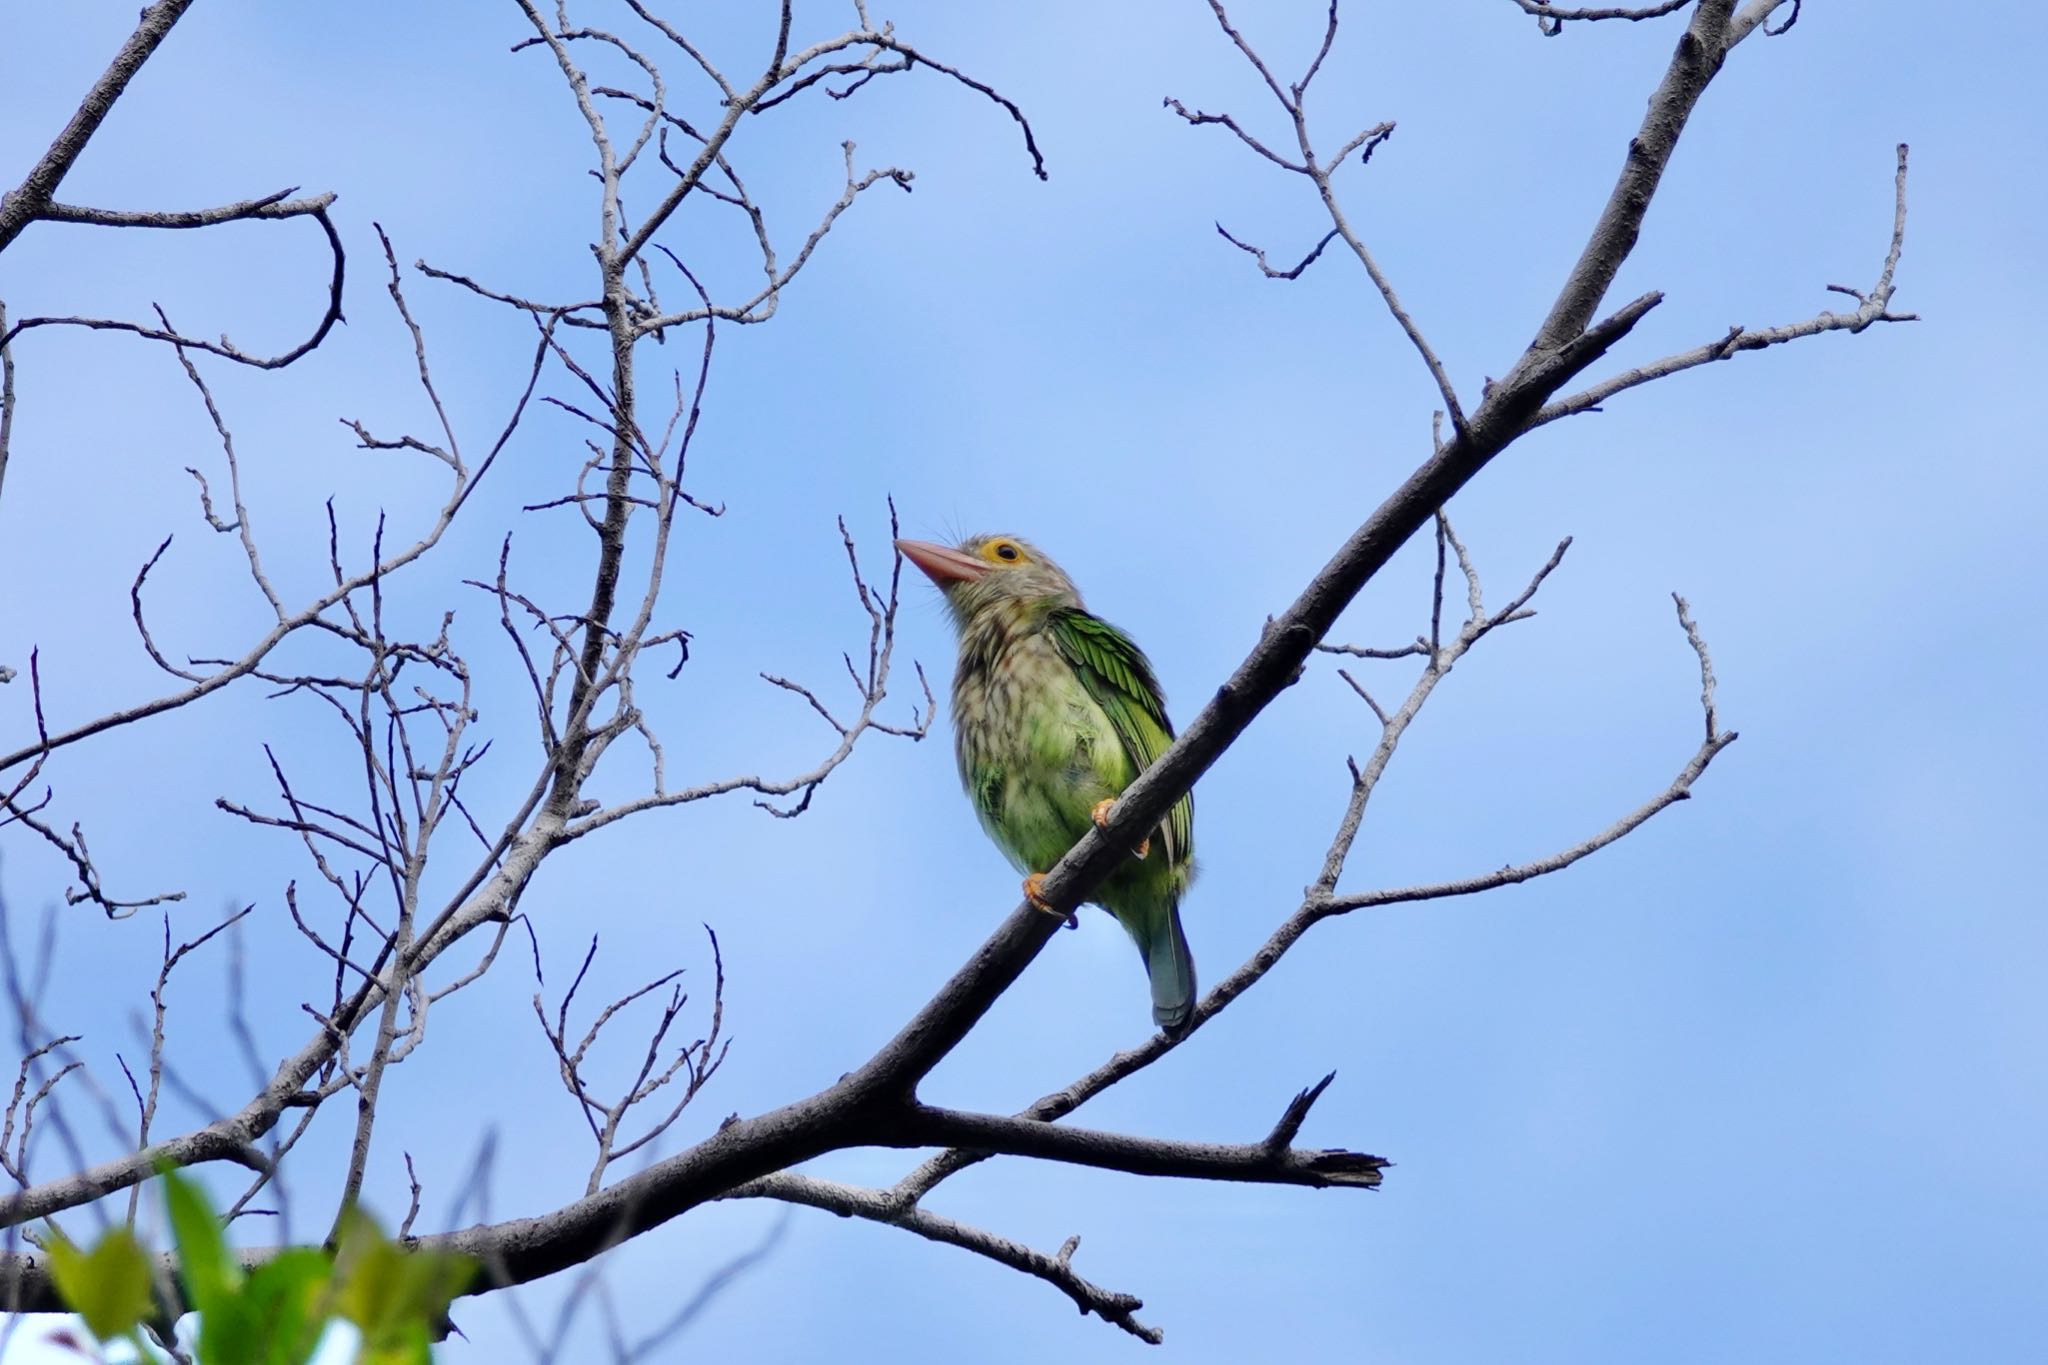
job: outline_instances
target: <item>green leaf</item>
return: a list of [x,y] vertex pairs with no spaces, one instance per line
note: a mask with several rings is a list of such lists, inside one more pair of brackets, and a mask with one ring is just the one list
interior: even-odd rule
[[169,1220],[176,1240],[181,1279],[189,1305],[205,1316],[234,1294],[241,1286],[243,1276],[227,1245],[221,1225],[199,1185],[166,1165],[160,1168]]
[[424,1321],[410,1321],[392,1325],[383,1338],[375,1342],[365,1341],[358,1357],[358,1365],[432,1365],[430,1334]]
[[250,1274],[242,1296],[247,1320],[252,1324],[261,1347],[249,1360],[260,1365],[299,1365],[310,1358],[319,1342],[327,1319],[323,1301],[333,1268],[328,1256],[316,1248],[296,1248],[282,1252]]
[[244,1297],[238,1294],[217,1300],[211,1307],[199,1314],[196,1335],[196,1356],[201,1365],[255,1365],[262,1340]]
[[158,1168],[163,1185],[167,1215],[175,1240],[181,1282],[188,1305],[199,1313],[197,1356],[203,1365],[250,1365],[259,1359],[267,1341],[258,1318],[244,1294],[244,1275],[226,1240],[221,1223],[198,1183],[164,1162]]
[[430,1324],[438,1324],[445,1318],[452,1301],[472,1283],[481,1267],[481,1262],[472,1257],[456,1253],[421,1250],[408,1257],[408,1291],[414,1304]]
[[103,1342],[131,1334],[152,1309],[150,1259],[126,1228],[116,1228],[108,1232],[90,1254],[60,1236],[49,1245],[53,1280],[66,1305],[81,1316],[89,1330]]
[[391,1244],[367,1214],[352,1208],[343,1220],[335,1268],[338,1313],[361,1329],[366,1349],[400,1313],[404,1294],[403,1253]]
[[449,1303],[471,1282],[479,1265],[473,1258],[435,1251],[408,1251],[384,1237],[369,1216],[355,1210],[346,1221],[335,1269],[339,1314],[355,1324],[363,1334],[362,1360],[377,1365],[425,1365],[429,1360],[432,1331],[444,1320]]
[[313,1247],[285,1250],[246,1276],[235,1290],[215,1299],[198,1317],[197,1356],[202,1365],[301,1365],[312,1357],[327,1319],[326,1290],[333,1266],[324,1252]]

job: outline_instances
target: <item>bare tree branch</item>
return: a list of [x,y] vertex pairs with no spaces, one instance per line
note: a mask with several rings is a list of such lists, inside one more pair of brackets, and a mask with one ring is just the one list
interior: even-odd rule
[[[731,1041],[722,1039],[725,975],[715,933],[706,926],[714,962],[713,1000],[706,1034],[679,1047],[666,1067],[660,1066],[666,1040],[689,997],[673,983],[683,974],[680,968],[621,996],[599,1012],[579,1042],[572,1046],[568,1040],[567,1014],[597,952],[598,937],[594,934],[583,962],[550,1023],[541,994],[533,996],[533,1008],[557,1061],[560,1078],[586,1120],[598,1150],[584,1192],[594,1195],[613,1162],[648,1146],[669,1130],[724,1062]],[[603,1030],[627,1007],[666,986],[671,986],[669,997],[649,1035],[638,1071],[618,1099],[606,1103],[595,1096],[584,1073],[584,1064]],[[624,1138],[621,1130],[628,1113],[660,1092],[681,1075],[672,1106],[633,1138]]]
[[194,0],[159,0],[142,11],[136,28],[90,90],[83,96],[71,118],[46,152],[15,189],[0,197],[0,251],[4,249],[32,222],[44,215],[57,189],[125,88],[191,5]]
[[[428,363],[427,344],[384,240],[390,298],[411,339],[427,432],[377,433],[348,422],[361,447],[430,458],[449,472],[427,531],[403,548],[387,549],[380,515],[363,566],[330,503],[327,568],[333,587],[295,608],[269,579],[241,479],[241,456],[192,350],[250,359],[162,326],[0,319],[0,381],[12,379],[7,341],[30,325],[119,326],[173,346],[206,410],[226,464],[227,515],[196,471],[204,524],[237,537],[275,626],[237,658],[174,660],[143,616],[142,589],[170,541],[144,564],[130,595],[138,634],[184,690],[54,732],[43,721],[35,655],[30,655],[36,739],[0,759],[11,776],[0,818],[40,820],[30,786],[64,747],[197,700],[246,676],[341,725],[352,770],[344,793],[295,779],[272,751],[276,793],[262,808],[222,797],[229,815],[295,836],[320,879],[284,888],[285,914],[318,955],[318,991],[299,1007],[313,1022],[232,1110],[168,1138],[155,1134],[161,1086],[181,1084],[165,1056],[164,988],[173,966],[219,929],[172,949],[166,921],[146,1088],[123,1059],[136,1121],[124,1124],[116,1156],[93,1161],[62,1118],[61,1102],[104,1095],[74,1045],[34,1018],[33,994],[11,954],[4,965],[21,1026],[23,1061],[0,1130],[0,1163],[17,1188],[0,1200],[0,1225],[130,1200],[160,1163],[233,1162],[254,1173],[230,1218],[259,1212],[260,1190],[279,1191],[281,1167],[324,1104],[355,1096],[337,1218],[395,1166],[377,1112],[390,1079],[426,1038],[435,1004],[482,978],[516,922],[526,925],[538,977],[541,940],[521,902],[545,862],[564,846],[631,816],[743,791],[775,816],[799,816],[867,732],[922,739],[935,707],[922,670],[907,724],[881,718],[894,663],[902,556],[871,585],[850,529],[838,527],[869,639],[842,655],[853,694],[764,672],[824,721],[822,759],[804,772],[715,777],[672,788],[669,755],[640,690],[660,683],[637,668],[650,650],[673,680],[689,657],[690,634],[663,597],[678,509],[724,511],[684,487],[720,324],[772,316],[779,298],[864,190],[912,177],[896,166],[857,172],[850,141],[839,194],[786,263],[732,155],[746,118],[813,90],[851,98],[878,78],[926,66],[998,105],[1016,122],[1041,177],[1040,155],[1024,113],[1000,93],[871,23],[812,42],[795,39],[793,2],[781,2],[768,58],[739,79],[639,0],[624,1],[695,67],[712,106],[680,114],[660,65],[634,39],[570,22],[567,1],[516,0],[533,33],[513,50],[547,51],[590,133],[598,214],[595,298],[567,305],[419,267],[489,302],[526,314],[537,332],[529,373],[500,435],[473,469]],[[1337,3],[1299,80],[1285,81],[1212,0],[1214,19],[1269,92],[1293,133],[1271,144],[1234,116],[1167,106],[1190,124],[1224,126],[1256,155],[1312,184],[1329,228],[1316,248],[1291,270],[1218,226],[1270,278],[1293,279],[1341,239],[1431,377],[1450,429],[1304,586],[1163,755],[1041,881],[1046,903],[1068,911],[1091,893],[1320,650],[1362,662],[1417,660],[1406,698],[1339,671],[1379,724],[1364,763],[1349,758],[1350,789],[1313,883],[1260,947],[1202,998],[1185,1028],[1120,1053],[1014,1114],[967,1112],[921,1094],[933,1072],[1051,938],[1058,921],[1020,906],[888,1042],[832,1084],[656,1158],[659,1144],[724,1061],[722,959],[701,1037],[677,1031],[687,1001],[675,972],[657,976],[598,1009],[579,1038],[569,1022],[597,946],[551,1010],[537,992],[533,1007],[596,1152],[581,1195],[533,1218],[493,1220],[488,1147],[448,1223],[477,1222],[415,1237],[422,1183],[404,1149],[408,1245],[477,1256],[485,1271],[473,1293],[583,1267],[550,1343],[518,1317],[537,1356],[553,1358],[580,1304],[607,1313],[621,1360],[641,1349],[628,1342],[594,1262],[618,1245],[710,1201],[767,1197],[885,1223],[958,1247],[1052,1284],[1083,1310],[1151,1343],[1140,1302],[1075,1274],[1077,1238],[1050,1256],[923,1206],[952,1174],[998,1155],[1095,1167],[1137,1175],[1359,1189],[1377,1188],[1388,1163],[1356,1149],[1297,1146],[1329,1074],[1234,1143],[1102,1131],[1065,1122],[1085,1102],[1156,1062],[1262,979],[1316,923],[1357,909],[1474,894],[1562,871],[1687,797],[1714,758],[1736,737],[1719,727],[1712,661],[1689,606],[1675,601],[1700,670],[1704,737],[1671,784],[1573,846],[1479,875],[1403,888],[1339,890],[1374,793],[1426,701],[1481,639],[1530,617],[1566,539],[1503,605],[1489,608],[1474,557],[1444,514],[1444,505],[1491,461],[1534,427],[1671,372],[1826,329],[1860,331],[1888,312],[1905,227],[1902,148],[1891,251],[1856,314],[1795,325],[1786,335],[1738,330],[1699,352],[1682,353],[1565,397],[1558,396],[1623,340],[1663,297],[1651,291],[1600,316],[1687,120],[1727,56],[1782,0],[1698,0],[1597,222],[1534,339],[1469,410],[1334,189],[1353,154],[1367,161],[1393,131],[1387,122],[1332,140],[1335,156],[1319,155],[1306,109],[1307,93],[1339,39]],[[494,580],[465,580],[494,600],[497,626],[526,678],[540,750],[510,774],[491,770],[496,809],[463,802],[488,745],[451,610],[408,632],[393,578],[434,549],[517,429],[545,374],[563,376],[563,392],[539,395],[580,424],[557,484],[515,506],[574,509],[592,535],[586,582],[514,575],[508,534]],[[1426,524],[1434,523],[1436,554],[1427,633],[1396,649],[1325,642],[1362,587]],[[336,273],[329,321],[338,320],[341,258],[324,199],[281,195],[189,214],[128,214],[55,204],[55,184],[92,130],[53,150],[48,185],[0,204],[0,219],[193,228],[240,217],[314,216],[336,242]],[[690,261],[658,240],[693,194],[763,274],[742,303],[716,301]],[[879,1190],[818,1179],[793,1168],[853,1148],[937,1149],[893,1185]],[[55,1306],[47,1259],[31,1249],[0,1253],[5,1302],[25,1308]],[[677,327],[704,325],[693,386],[682,373],[643,376],[640,345]],[[629,1014],[651,1019],[643,1040],[610,1084],[596,1078],[601,1038]],[[1515,0],[1554,33],[1566,20],[1652,19],[1682,7],[1562,9]],[[64,1146],[65,1174],[37,1181],[29,1149],[38,1126]],[[636,91],[594,84],[581,56],[600,54]],[[604,758],[624,738],[633,773],[622,790]],[[167,29],[183,6],[159,4],[144,14]],[[301,636],[318,656],[305,662],[278,647]],[[0,382],[0,459],[13,390]],[[648,408],[648,383],[675,402],[666,414]],[[619,1158],[644,1153],[646,1164],[621,1176]],[[82,833],[71,833],[82,870],[91,866]]]
[[[0,340],[0,492],[4,492],[5,476],[11,442],[12,426],[16,403],[14,358],[11,344]],[[0,301],[0,336],[7,333],[5,301]],[[13,672],[9,668],[0,678],[0,682],[10,680]]]
[[934,1242],[957,1247],[1040,1279],[1065,1293],[1084,1314],[1091,1313],[1152,1345],[1163,1343],[1165,1333],[1142,1323],[1134,1316],[1144,1305],[1136,1296],[1106,1289],[1078,1275],[1071,1263],[1081,1238],[1071,1236],[1056,1255],[1046,1255],[1007,1238],[913,1205],[907,1207],[888,1192],[863,1188],[792,1172],[779,1172],[737,1187],[727,1198],[766,1198],[822,1209],[842,1217],[856,1217],[896,1226]]
[[326,615],[359,592],[415,562],[435,547],[517,430],[539,379],[549,348],[545,331],[536,351],[527,382],[491,449],[474,471],[458,471],[449,496],[438,510],[433,524],[419,540],[378,562],[372,569],[348,576],[336,574],[335,586],[281,620],[238,659],[220,662],[217,671],[206,675],[185,689],[108,713],[51,734],[40,735],[37,742],[0,755],[0,773],[86,739],[188,705],[246,676],[261,676],[263,663],[284,639],[307,627],[332,628]]
[[1896,149],[1893,225],[1889,248],[1875,283],[1868,292],[1831,284],[1827,288],[1855,299],[1858,308],[1843,315],[1828,310],[1804,321],[1759,330],[1733,326],[1719,340],[1627,370],[1544,407],[1531,425],[1597,409],[1601,403],[1615,394],[1692,368],[1807,337],[1835,331],[1857,334],[1874,323],[1918,321],[1918,315],[1890,312],[1894,277],[1904,242],[1908,146],[1902,143]]
[[1564,23],[1571,21],[1599,21],[1616,19],[1636,22],[1665,16],[1682,9],[1694,0],[1662,0],[1658,3],[1636,7],[1597,7],[1557,8],[1547,0],[1510,0],[1525,13],[1535,17],[1542,32],[1547,36],[1557,36],[1562,33]]
[[181,334],[167,325],[157,328],[117,319],[74,316],[31,316],[0,332],[0,345],[29,330],[49,326],[76,326],[88,329],[126,332],[150,340],[167,342],[179,348],[203,351],[259,370],[284,368],[317,348],[341,319],[346,259],[340,236],[327,210],[336,197],[330,193],[283,203],[275,196],[207,210],[180,212],[128,212],[53,205],[40,216],[50,220],[100,226],[169,228],[203,227],[231,221],[280,219],[310,215],[323,229],[332,258],[327,306],[311,334],[298,344],[274,355],[255,354],[235,345],[224,333],[216,342]]
[[[1736,737],[1713,721],[1710,685],[1704,700],[1713,729],[1673,786],[1595,837],[1550,858],[1453,883],[1341,897],[1334,892],[1366,815],[1369,802],[1406,731],[1438,685],[1470,649],[1499,626],[1528,618],[1527,604],[1560,562],[1570,542],[1565,540],[1505,609],[1488,613],[1476,569],[1461,547],[1458,560],[1465,581],[1469,613],[1453,639],[1431,651],[1404,704],[1390,714],[1353,683],[1378,716],[1382,730],[1366,765],[1351,763],[1352,791],[1318,877],[1299,906],[1245,962],[1216,985],[1197,1004],[1186,1030],[1175,1036],[1161,1031],[1139,1047],[1118,1053],[1098,1068],[1020,1111],[1016,1118],[1047,1122],[1061,1120],[1094,1096],[1151,1065],[1263,978],[1315,923],[1352,909],[1474,893],[1557,871],[1613,842],[1686,795],[1714,756]],[[986,1159],[989,1153],[958,1145],[923,1162],[890,1191],[899,1204],[913,1205],[954,1174]],[[1702,660],[1703,677],[1712,677],[1704,646],[1688,617],[1682,617],[1690,642]],[[1446,588],[1441,574],[1433,580],[1431,616],[1440,616]],[[1441,544],[1459,544],[1446,519],[1439,517]],[[1304,1093],[1303,1110],[1322,1091],[1320,1086]],[[1290,1136],[1285,1120],[1275,1131]]]
[[[1305,102],[1306,91],[1336,38],[1338,6],[1331,4],[1323,42],[1302,80],[1284,87],[1272,69],[1235,26],[1222,0],[1207,0],[1213,16],[1227,38],[1259,76],[1289,120],[1299,156],[1298,162],[1275,152],[1243,128],[1232,116],[1191,112],[1179,101],[1168,97],[1165,105],[1191,124],[1218,124],[1226,127],[1256,153],[1285,170],[1307,177],[1314,185],[1336,235],[1342,238],[1369,276],[1390,313],[1428,369],[1457,432],[1466,425],[1462,405],[1444,367],[1372,253],[1351,224],[1334,188],[1333,177],[1353,152],[1363,149],[1362,160],[1369,160],[1372,152],[1394,132],[1393,123],[1381,123],[1352,136],[1334,158],[1322,162],[1314,151]],[[1269,277],[1293,278],[1314,259],[1313,254],[1291,273],[1271,271],[1259,257]],[[1244,247],[1226,232],[1225,238]]]

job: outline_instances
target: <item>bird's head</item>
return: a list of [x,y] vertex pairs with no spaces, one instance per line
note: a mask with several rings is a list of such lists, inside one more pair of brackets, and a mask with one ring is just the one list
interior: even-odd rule
[[942,590],[957,622],[963,626],[996,609],[1045,611],[1060,606],[1080,607],[1080,595],[1063,569],[1029,542],[1010,534],[972,535],[953,548],[926,541],[898,539],[895,546]]

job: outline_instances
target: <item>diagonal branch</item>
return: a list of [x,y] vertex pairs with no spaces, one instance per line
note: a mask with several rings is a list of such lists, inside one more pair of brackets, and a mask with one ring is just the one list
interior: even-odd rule
[[1893,224],[1889,247],[1875,284],[1867,292],[1832,284],[1827,289],[1853,298],[1859,306],[1848,314],[1825,310],[1811,319],[1770,328],[1748,329],[1734,325],[1718,340],[1622,372],[1567,397],[1546,405],[1531,423],[1537,425],[1582,412],[1595,411],[1607,399],[1619,393],[1689,369],[1733,358],[1739,354],[1830,332],[1860,333],[1872,324],[1917,321],[1919,315],[1891,313],[1895,274],[1902,250],[1906,223],[1908,146],[1902,143],[1896,149]]
[[792,1172],[778,1172],[735,1188],[726,1198],[766,1198],[816,1208],[844,1217],[856,1217],[891,1225],[938,1243],[960,1248],[1040,1279],[1065,1293],[1085,1315],[1091,1313],[1150,1344],[1161,1344],[1165,1333],[1140,1322],[1134,1316],[1144,1303],[1134,1295],[1105,1289],[1078,1275],[1071,1260],[1081,1240],[1071,1236],[1056,1255],[1046,1255],[1013,1240],[914,1205],[906,1207],[889,1192],[850,1185]]
[[[1028,1270],[1113,1322],[1139,1306],[1071,1276],[1072,1243],[1050,1259],[917,1208],[919,1198],[950,1173],[994,1153],[1153,1175],[1372,1188],[1386,1163],[1358,1151],[1298,1149],[1293,1144],[1329,1078],[1298,1093],[1260,1141],[1220,1144],[1109,1133],[1058,1123],[1086,1100],[1158,1059],[1263,977],[1315,922],[1365,905],[1467,893],[1467,882],[1341,897],[1335,889],[1368,802],[1401,734],[1431,690],[1481,637],[1530,615],[1528,605],[1565,551],[1562,545],[1507,606],[1488,613],[1473,561],[1441,515],[1445,502],[1536,423],[1562,388],[1626,336],[1660,297],[1646,294],[1596,322],[1606,290],[1631,248],[1681,128],[1729,49],[1776,6],[1752,0],[1738,20],[1727,0],[1701,0],[1594,233],[1535,340],[1465,416],[1438,360],[1344,220],[1329,184],[1337,165],[1314,157],[1301,104],[1335,34],[1335,6],[1322,46],[1301,83],[1284,87],[1211,0],[1218,22],[1294,119],[1303,159],[1336,223],[1431,370],[1450,411],[1452,430],[1332,556],[1163,755],[1043,880],[1042,895],[1057,910],[1078,904],[1286,686],[1364,585],[1433,517],[1440,535],[1432,630],[1411,652],[1425,662],[1407,704],[1385,710],[1374,758],[1360,769],[1319,880],[1263,947],[1200,1001],[1186,1033],[1156,1036],[1014,1116],[975,1114],[921,1103],[918,1087],[1043,947],[1058,922],[1022,905],[886,1044],[830,1087],[761,1114],[731,1118],[699,1143],[538,1218],[483,1223],[413,1243],[479,1256],[488,1272],[472,1293],[529,1281],[579,1263],[713,1199],[776,1197],[892,1222]],[[567,841],[648,804],[602,807],[584,795],[591,769],[612,739],[643,728],[629,689],[635,652],[670,635],[647,635],[680,471],[671,478],[637,419],[632,350],[657,310],[649,271],[643,300],[627,282],[627,269],[708,167],[742,111],[841,74],[849,95],[874,75],[923,60],[867,31],[790,55],[787,2],[774,58],[757,89],[728,88],[724,121],[657,211],[632,227],[619,207],[618,176],[633,154],[615,155],[582,72],[567,59],[567,21],[551,28],[531,0],[520,0],[574,89],[600,150],[605,219],[598,250],[611,363],[608,385],[555,351],[597,395],[610,445],[593,463],[608,472],[590,611],[537,617],[572,621],[571,697],[536,784],[467,882],[416,935],[403,924],[387,933],[351,995],[339,987],[317,1035],[281,1063],[244,1108],[200,1129],[0,1201],[0,1222],[55,1214],[146,1178],[155,1161],[238,1161],[266,1174],[275,1168],[256,1145],[284,1115],[359,1083],[346,1051],[352,1038],[382,1010],[381,1053],[389,1049],[398,998],[448,947],[486,925],[507,926],[542,861]],[[1591,841],[1523,867],[1521,880],[1571,865],[1680,799],[1733,734],[1718,729],[1710,656],[1682,599],[1678,618],[1700,660],[1706,740],[1672,788]],[[827,1152],[869,1146],[947,1147],[891,1190],[851,1192],[788,1169]],[[613,621],[631,509],[652,508],[654,569],[634,623]],[[869,670],[847,665],[871,709],[885,677],[894,607],[856,581],[872,622]],[[350,590],[335,600],[350,619],[325,628],[378,649],[384,697],[400,664],[435,657],[427,647],[402,658],[358,618]],[[33,1254],[0,1258],[0,1283],[29,1305],[48,1287],[46,1269]],[[419,765],[364,742],[371,779],[395,790]],[[1452,549],[1471,611],[1449,638],[1441,612]],[[369,824],[399,843],[411,827],[395,805]],[[420,867],[412,855],[400,904],[411,915]],[[666,497],[640,498],[632,481],[651,474]],[[336,953],[338,981],[351,946],[346,932]],[[362,585],[381,609],[380,574]],[[421,849],[432,820],[415,810]],[[545,714],[553,680],[535,685]],[[633,1088],[654,1084],[651,1059]],[[46,754],[48,739],[16,759]]]
[[130,82],[192,4],[194,0],[159,0],[142,11],[136,27],[96,82],[81,99],[73,115],[45,153],[15,189],[0,197],[0,251],[4,251],[28,224],[43,216],[57,189]]
[[1735,0],[1700,0],[1694,16],[1678,42],[1663,79],[1651,97],[1640,129],[1628,144],[1623,167],[1594,228],[1529,349],[1532,354],[1555,352],[1585,330],[1621,267],[1635,248],[1645,215],[1659,187],[1680,136],[1701,96],[1719,71],[1731,46],[1728,29]]
[[[1688,610],[1681,605],[1680,622],[1700,663],[1708,737],[1670,788],[1594,837],[1553,857],[1456,882],[1341,898],[1333,894],[1372,796],[1406,730],[1438,684],[1465,653],[1498,626],[1528,617],[1527,604],[1561,560],[1570,540],[1563,542],[1506,608],[1488,614],[1476,571],[1460,546],[1458,560],[1466,580],[1470,613],[1454,638],[1427,653],[1428,660],[1408,698],[1391,715],[1372,702],[1383,726],[1373,753],[1364,767],[1352,764],[1353,790],[1317,881],[1309,887],[1300,905],[1249,958],[1198,1002],[1184,1033],[1157,1033],[1137,1047],[1119,1052],[1093,1071],[1018,1112],[1016,1119],[1048,1122],[1063,1118],[1097,1095],[1158,1061],[1260,980],[1317,922],[1352,909],[1469,894],[1560,870],[1619,839],[1662,810],[1689,796],[1692,785],[1735,734],[1720,730],[1714,709],[1711,659]],[[892,1188],[894,1198],[912,1205],[949,1177],[988,1157],[964,1143],[928,1159]],[[1432,616],[1440,614],[1445,590],[1442,576],[1433,585]],[[1442,540],[1449,545],[1458,544],[1446,521],[1439,518]],[[1298,1099],[1305,1109],[1321,1091],[1319,1086]],[[1291,1140],[1284,1123],[1275,1131]]]

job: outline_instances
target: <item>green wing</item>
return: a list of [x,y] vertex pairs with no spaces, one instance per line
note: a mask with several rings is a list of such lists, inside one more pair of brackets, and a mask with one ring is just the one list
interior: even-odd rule
[[[1063,657],[1074,669],[1088,692],[1110,719],[1135,770],[1143,771],[1168,747],[1174,736],[1165,712],[1162,692],[1145,654],[1119,629],[1083,610],[1068,607],[1052,613],[1047,629]],[[1182,796],[1163,822],[1167,863],[1176,867],[1192,857],[1192,796]]]

